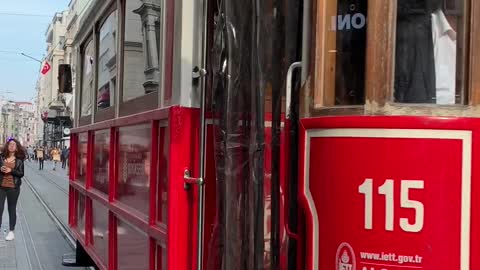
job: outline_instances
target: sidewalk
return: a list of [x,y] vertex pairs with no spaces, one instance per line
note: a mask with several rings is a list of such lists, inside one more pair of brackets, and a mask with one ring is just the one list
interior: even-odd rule
[[5,238],[7,233],[9,229],[8,218],[8,212],[6,208],[2,219],[3,223],[0,230],[0,270],[19,270],[36,269],[31,264],[27,249],[27,242],[24,237],[29,234],[25,232],[25,220],[23,217],[23,213],[18,206],[17,215],[17,225],[15,229],[15,241],[6,241]]
[[[57,182],[66,181],[60,174],[56,177],[50,174],[44,174],[32,169],[29,165],[33,164],[27,164],[25,169],[26,173],[26,178],[22,184],[19,201],[17,207],[17,225],[15,229],[15,241],[5,241],[5,237],[8,232],[8,213],[6,203],[2,219],[3,221],[0,230],[0,270],[65,270],[86,269],[84,268],[72,268],[61,266],[62,256],[73,251],[55,224],[50,218],[43,207],[33,193],[26,181],[28,181],[38,187],[44,187],[42,196],[45,199],[59,200],[60,196],[66,197],[67,196],[53,186],[48,186],[48,182],[45,178],[58,178]],[[56,205],[49,205],[60,212],[59,214],[63,217],[68,210],[65,203],[60,202]]]

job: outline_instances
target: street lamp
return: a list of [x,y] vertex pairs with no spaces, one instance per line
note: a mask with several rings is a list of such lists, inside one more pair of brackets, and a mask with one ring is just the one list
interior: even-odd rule
[[36,58],[26,54],[22,52],[20,53],[23,57],[24,56],[40,63],[42,63],[42,61]]

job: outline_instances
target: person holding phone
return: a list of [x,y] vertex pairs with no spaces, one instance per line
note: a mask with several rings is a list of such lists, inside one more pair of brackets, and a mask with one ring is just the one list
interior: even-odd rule
[[4,150],[0,158],[0,226],[6,199],[7,201],[9,217],[9,232],[4,240],[10,241],[14,239],[14,231],[16,223],[16,208],[18,199],[20,192],[20,186],[22,182],[22,178],[24,175],[24,167],[25,151],[17,139],[10,138],[4,146]]

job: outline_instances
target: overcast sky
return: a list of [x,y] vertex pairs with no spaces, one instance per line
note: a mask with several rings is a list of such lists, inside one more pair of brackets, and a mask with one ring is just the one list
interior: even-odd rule
[[[16,101],[31,101],[35,94],[35,85],[37,80],[40,75],[40,64],[19,54],[23,52],[38,59],[42,59],[46,52],[45,32],[55,13],[66,9],[70,0],[3,0],[0,6],[0,94]],[[4,92],[11,92],[14,94],[8,94]]]

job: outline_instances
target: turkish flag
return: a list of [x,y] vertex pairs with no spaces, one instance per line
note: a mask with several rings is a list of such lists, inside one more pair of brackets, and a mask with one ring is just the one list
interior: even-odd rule
[[43,66],[41,71],[42,75],[44,75],[48,73],[51,68],[51,67],[48,62],[45,62],[44,66]]

